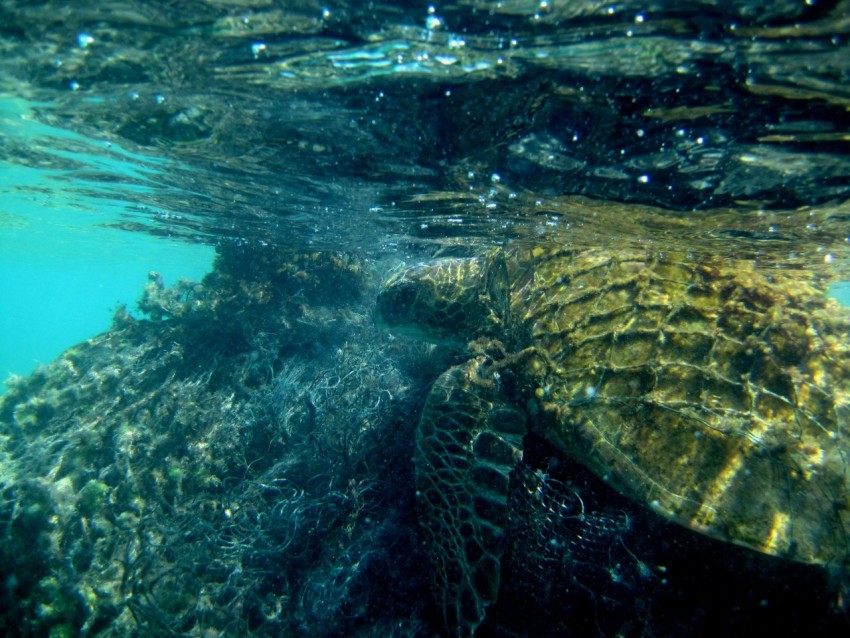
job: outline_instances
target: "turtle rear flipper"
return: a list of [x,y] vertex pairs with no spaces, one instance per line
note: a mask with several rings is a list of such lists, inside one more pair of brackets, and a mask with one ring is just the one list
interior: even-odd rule
[[507,525],[510,474],[521,457],[522,438],[526,429],[526,415],[501,398],[499,375],[483,355],[446,371],[435,383],[424,406],[417,435],[415,457],[419,517],[431,562],[432,589],[442,621],[451,636],[471,636],[483,620],[487,609],[497,598],[500,582],[501,559],[506,545],[504,535]]

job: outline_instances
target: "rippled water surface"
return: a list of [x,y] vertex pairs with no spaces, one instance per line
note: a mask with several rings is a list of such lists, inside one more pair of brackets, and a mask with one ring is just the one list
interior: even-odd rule
[[[6,139],[5,157],[19,165],[66,171],[105,185],[118,176],[141,209],[125,221],[126,227],[213,243],[226,240],[312,242],[358,247],[445,236],[508,235],[513,224],[535,225],[572,195],[661,206],[679,211],[725,208],[779,210],[839,204],[847,197],[847,19],[844,3],[778,2],[767,8],[748,2],[698,2],[685,11],[675,2],[597,3],[462,2],[431,6],[248,2],[110,3],[3,3],[2,79],[6,92],[31,103],[35,120],[127,151],[104,155],[97,167],[82,167],[69,137],[64,154]],[[158,188],[128,188],[144,182],[145,164],[159,165],[170,162],[167,176],[157,175]],[[144,204],[166,214],[152,216]]]
[[[658,206],[697,223],[684,234],[776,246],[816,258],[841,250],[850,168],[847,152],[847,5],[843,2],[700,2],[688,6],[659,2],[459,2],[440,5],[288,2],[64,3],[3,2],[0,87],[4,94],[4,214],[8,218],[27,208],[14,198],[38,192],[62,218],[94,196],[123,209],[102,225],[207,245],[248,242],[352,249],[374,258],[407,258],[442,242],[506,241],[563,225],[577,244],[638,243],[657,240],[664,233],[639,221],[624,228],[589,214],[586,200]],[[625,208],[615,218],[637,218]],[[190,256],[186,275],[197,276]],[[166,269],[151,258],[149,268]]]
[[[65,348],[107,328],[111,314],[121,302],[132,312],[151,269],[171,283],[182,277],[198,280],[212,268],[213,254],[242,254],[247,263],[275,251],[330,252],[357,260],[376,282],[398,266],[438,254],[473,255],[483,246],[522,246],[545,240],[577,248],[671,250],[682,254],[750,259],[766,272],[806,270],[846,300],[850,230],[850,8],[849,0],[545,1],[366,2],[243,0],[61,2],[0,0],[0,360],[1,372],[29,373],[35,358],[46,363]],[[188,622],[146,635],[191,635],[199,626]],[[356,370],[384,364],[363,358]],[[140,627],[157,627],[153,619],[137,617]],[[369,402],[389,400],[378,392]]]

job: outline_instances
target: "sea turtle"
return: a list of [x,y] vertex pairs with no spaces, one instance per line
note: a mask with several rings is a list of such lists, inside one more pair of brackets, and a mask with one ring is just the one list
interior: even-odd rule
[[533,432],[633,501],[692,530],[769,554],[831,567],[846,575],[850,536],[850,312],[826,295],[824,284],[806,268],[762,270],[755,261],[666,251],[578,249],[536,241],[528,246],[494,249],[473,258],[446,257],[401,269],[387,281],[378,297],[378,316],[389,326],[430,335],[431,340],[470,340],[468,361],[443,372],[429,392],[418,426],[414,460],[420,521],[431,557],[433,591],[447,629],[454,636],[472,636],[498,595],[509,485],[527,433]]

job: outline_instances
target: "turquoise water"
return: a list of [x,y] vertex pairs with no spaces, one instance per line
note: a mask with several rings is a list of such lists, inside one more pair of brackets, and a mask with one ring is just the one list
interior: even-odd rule
[[850,634],[850,433],[850,310],[823,301],[824,291],[850,307],[850,0],[709,0],[360,2],[0,0],[0,633],[4,636],[293,636],[684,636]]
[[850,283],[842,282],[834,286],[831,291],[832,296],[833,296],[844,305],[850,306]]
[[[0,161],[0,377],[4,380],[10,375],[27,375],[39,364],[48,364],[64,350],[107,329],[118,306],[123,304],[132,313],[151,269],[160,273],[169,284],[181,278],[199,279],[211,269],[213,248],[108,227],[139,211],[130,211],[134,204],[128,196],[140,189],[157,189],[153,178],[168,165],[145,157],[134,156],[111,145],[34,121],[27,101],[0,95],[0,133],[7,142],[40,149],[58,162],[73,158],[73,169],[21,165],[6,158]],[[108,171],[113,180],[108,184],[85,178],[97,171]],[[76,150],[73,154],[65,149],[72,142]],[[148,210],[147,215],[162,215],[162,211]],[[6,391],[5,382],[0,385],[0,394]]]

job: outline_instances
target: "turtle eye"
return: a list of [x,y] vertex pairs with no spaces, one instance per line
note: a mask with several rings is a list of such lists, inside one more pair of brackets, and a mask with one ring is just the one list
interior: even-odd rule
[[378,312],[382,321],[389,325],[402,325],[417,321],[414,310],[416,304],[417,294],[416,286],[406,283],[397,283],[387,290],[380,294],[378,301]]
[[416,299],[416,291],[414,287],[410,285],[399,286],[399,289],[395,291],[393,302],[394,309],[397,315],[405,316],[409,314],[415,303]]

